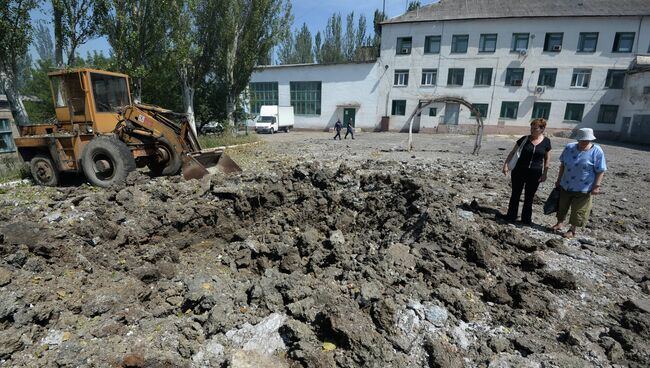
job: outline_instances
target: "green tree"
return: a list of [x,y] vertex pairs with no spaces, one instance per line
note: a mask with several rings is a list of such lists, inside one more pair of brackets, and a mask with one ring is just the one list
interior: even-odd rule
[[356,30],[354,26],[354,12],[352,12],[346,16],[346,30],[344,38],[344,56],[347,61],[353,60],[355,56],[356,46]]
[[196,132],[195,108],[195,93],[204,84],[215,78],[215,64],[218,42],[222,42],[218,33],[222,7],[226,5],[227,0],[183,0],[171,16],[172,21],[171,36],[172,47],[170,51],[172,62],[179,78],[179,86],[183,108],[192,129]]
[[312,36],[310,31],[306,23],[304,23],[301,29],[297,34],[295,38],[296,63],[313,63],[314,59],[312,49]]
[[53,43],[51,34],[48,27],[43,22],[39,22],[36,27],[34,31],[34,37],[33,44],[36,51],[39,57],[39,60],[49,60],[54,61],[55,59],[54,43]]
[[320,31],[318,31],[315,36],[313,49],[313,53],[315,61],[318,63],[322,62],[322,39]]
[[[112,50],[112,56],[118,70],[129,74],[133,83],[133,95],[135,100],[143,101],[143,90],[151,89],[146,85],[163,82],[155,80],[155,76],[162,72],[162,69],[173,67],[164,63],[170,60],[165,56],[169,50],[168,41],[174,19],[179,16],[181,6],[181,0],[108,0],[108,10],[104,15],[102,22],[102,32],[107,38]],[[157,98],[162,96],[144,96]]]
[[216,19],[210,21],[218,23],[218,48],[215,71],[218,82],[226,92],[226,113],[229,124],[234,125],[234,112],[240,95],[248,85],[251,75],[260,55],[264,55],[288,32],[288,28],[292,22],[291,5],[289,0],[221,0],[222,4],[218,5],[219,15]]
[[106,0],[52,0],[53,14],[53,20],[55,31],[56,59],[57,65],[62,66],[64,61],[62,56],[65,52],[65,62],[67,66],[75,65],[76,53],[77,48],[91,39],[100,35],[101,31],[100,25],[105,18],[107,13],[107,5]]
[[373,19],[374,31],[374,35],[372,41],[372,45],[374,50],[374,54],[379,57],[379,53],[381,45],[381,22],[387,20],[387,16],[381,11],[377,9],[374,13]]
[[407,12],[410,11],[415,10],[421,7],[421,5],[420,1],[410,1],[408,5]]
[[336,14],[335,12],[328,20],[326,28],[322,47],[320,53],[321,59],[317,61],[320,63],[334,63],[343,61],[345,59],[343,47],[341,13]]
[[294,36],[290,33],[287,33],[282,39],[279,44],[278,49],[277,56],[279,64],[293,64],[297,62],[296,44],[294,40]]
[[20,91],[25,69],[25,62],[28,58],[27,53],[31,41],[33,29],[29,12],[36,7],[36,0],[0,0],[0,8],[2,12],[0,16],[0,91],[6,94],[14,120],[19,125],[29,124],[29,118],[22,100]]

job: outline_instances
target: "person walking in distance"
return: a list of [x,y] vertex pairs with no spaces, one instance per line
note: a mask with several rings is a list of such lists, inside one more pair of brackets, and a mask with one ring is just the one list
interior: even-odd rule
[[545,181],[547,177],[551,147],[551,140],[543,135],[546,125],[546,119],[539,118],[532,121],[530,125],[530,135],[521,137],[506,159],[502,171],[506,176],[510,169],[508,164],[513,156],[519,151],[520,155],[515,166],[512,170],[511,177],[512,189],[508,207],[508,211],[504,218],[508,221],[514,222],[517,218],[521,194],[525,189],[523,207],[521,215],[521,222],[526,225],[532,224],[532,207],[534,196],[540,183]]
[[354,140],[354,131],[352,119],[350,118],[346,127],[346,133],[344,137],[344,139],[347,139],[348,134],[350,134],[352,139]]
[[334,126],[336,133],[335,137],[334,135],[334,139],[335,141],[338,136],[339,141],[340,139],[341,141],[341,135],[342,123],[339,121],[341,120],[337,120]]
[[582,128],[578,130],[576,138],[577,142],[567,144],[560,157],[560,165],[558,177],[555,185],[560,188],[560,195],[557,216],[557,223],[551,228],[556,231],[561,230],[569,209],[571,209],[569,220],[570,228],[564,235],[565,239],[575,237],[577,227],[583,227],[587,224],[592,206],[592,195],[599,195],[604,174],[607,169],[604,152],[600,146],[593,143],[596,138],[591,128]]

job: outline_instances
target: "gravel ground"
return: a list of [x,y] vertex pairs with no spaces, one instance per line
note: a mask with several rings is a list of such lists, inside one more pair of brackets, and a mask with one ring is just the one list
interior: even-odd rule
[[355,140],[332,141],[330,133],[295,132],[262,136],[262,142],[229,150],[245,171],[230,177],[217,175],[187,182],[178,177],[150,178],[143,172],[132,173],[125,187],[104,189],[76,185],[47,189],[26,184],[0,189],[0,367],[541,367],[650,367],[650,275],[648,250],[650,170],[647,151],[602,143],[610,167],[603,182],[604,194],[596,198],[590,224],[568,241],[546,229],[555,219],[540,212],[557,173],[557,158],[568,139],[554,138],[550,181],[541,186],[534,208],[533,226],[504,223],[495,217],[506,208],[510,182],[499,170],[517,136],[486,136],[480,155],[472,156],[474,137],[455,135],[415,135],[414,150],[406,153],[407,135],[394,133],[358,133]]

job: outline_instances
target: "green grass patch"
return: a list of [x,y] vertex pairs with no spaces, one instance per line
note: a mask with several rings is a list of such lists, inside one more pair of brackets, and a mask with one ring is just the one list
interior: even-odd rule
[[29,177],[29,173],[27,167],[17,158],[8,156],[6,157],[0,157],[0,183],[2,183],[25,178]]
[[260,140],[255,134],[243,135],[239,135],[235,137],[229,134],[225,134],[223,135],[202,135],[198,137],[199,142],[202,148],[211,148],[223,146],[228,146],[256,142]]

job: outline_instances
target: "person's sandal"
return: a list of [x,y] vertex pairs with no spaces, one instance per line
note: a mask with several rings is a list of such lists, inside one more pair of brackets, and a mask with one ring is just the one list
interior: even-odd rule
[[566,239],[571,239],[575,237],[575,231],[569,230],[568,231],[564,233],[563,237]]
[[562,232],[563,227],[562,225],[558,226],[557,224],[551,227],[552,232],[556,233],[557,234],[561,234]]

